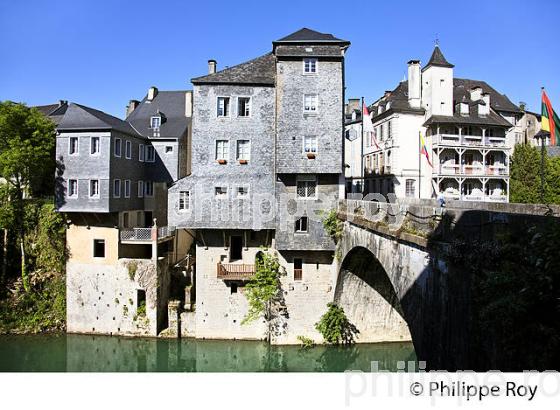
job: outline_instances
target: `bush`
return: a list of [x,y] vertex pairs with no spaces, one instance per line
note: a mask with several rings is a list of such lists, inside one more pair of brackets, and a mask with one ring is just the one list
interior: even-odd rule
[[354,343],[354,337],[358,332],[355,326],[351,324],[342,308],[333,303],[329,303],[327,312],[322,316],[320,320],[315,326],[316,330],[320,332],[326,342],[332,344],[350,344]]
[[343,226],[342,222],[338,218],[336,209],[332,209],[324,216],[322,220],[323,226],[328,235],[336,242],[342,237]]

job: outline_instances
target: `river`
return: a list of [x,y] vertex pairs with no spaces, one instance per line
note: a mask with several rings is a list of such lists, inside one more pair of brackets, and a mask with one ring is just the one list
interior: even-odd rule
[[152,339],[105,336],[60,334],[62,335],[0,335],[0,371],[5,372],[190,372],[338,372],[349,370],[371,371],[372,362],[377,362],[380,370],[396,371],[398,361],[416,362],[416,357],[412,343],[392,343],[362,344],[345,347],[321,346],[305,349],[298,346],[271,346],[264,342],[179,339]]

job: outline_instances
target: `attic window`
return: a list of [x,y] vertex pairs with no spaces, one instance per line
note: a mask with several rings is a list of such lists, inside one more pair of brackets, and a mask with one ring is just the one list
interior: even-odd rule
[[150,128],[155,129],[159,129],[161,125],[161,117],[159,116],[152,116],[150,122]]

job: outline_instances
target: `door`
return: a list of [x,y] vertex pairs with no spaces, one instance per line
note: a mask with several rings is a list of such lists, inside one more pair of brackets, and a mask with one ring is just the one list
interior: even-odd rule
[[153,225],[153,219],[152,212],[150,211],[145,211],[144,216],[144,221],[145,227],[152,227]]
[[234,261],[241,260],[242,258],[242,237],[240,236],[231,236],[230,239],[230,261]]

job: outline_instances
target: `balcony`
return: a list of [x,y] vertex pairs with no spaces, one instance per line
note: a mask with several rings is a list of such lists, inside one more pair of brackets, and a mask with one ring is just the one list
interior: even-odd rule
[[438,172],[442,175],[451,175],[460,174],[461,170],[460,169],[460,165],[458,164],[441,164],[440,167],[440,172]]
[[220,261],[217,265],[217,279],[236,281],[247,281],[251,279],[256,272],[254,264],[222,264]]
[[149,243],[157,240],[159,242],[167,240],[172,238],[175,232],[175,227],[164,226],[162,227],[140,228],[140,227],[120,229],[120,239],[122,243]]
[[486,174],[489,175],[494,175],[507,176],[509,173],[509,169],[504,165],[488,165],[486,168]]
[[506,148],[506,141],[505,136],[490,136],[484,137],[480,135],[469,135],[447,134],[441,134],[432,136],[434,145],[457,146],[483,146],[502,147]]
[[467,165],[463,165],[463,174],[468,175],[483,175],[484,173],[484,169],[483,165],[469,164],[465,164]]

